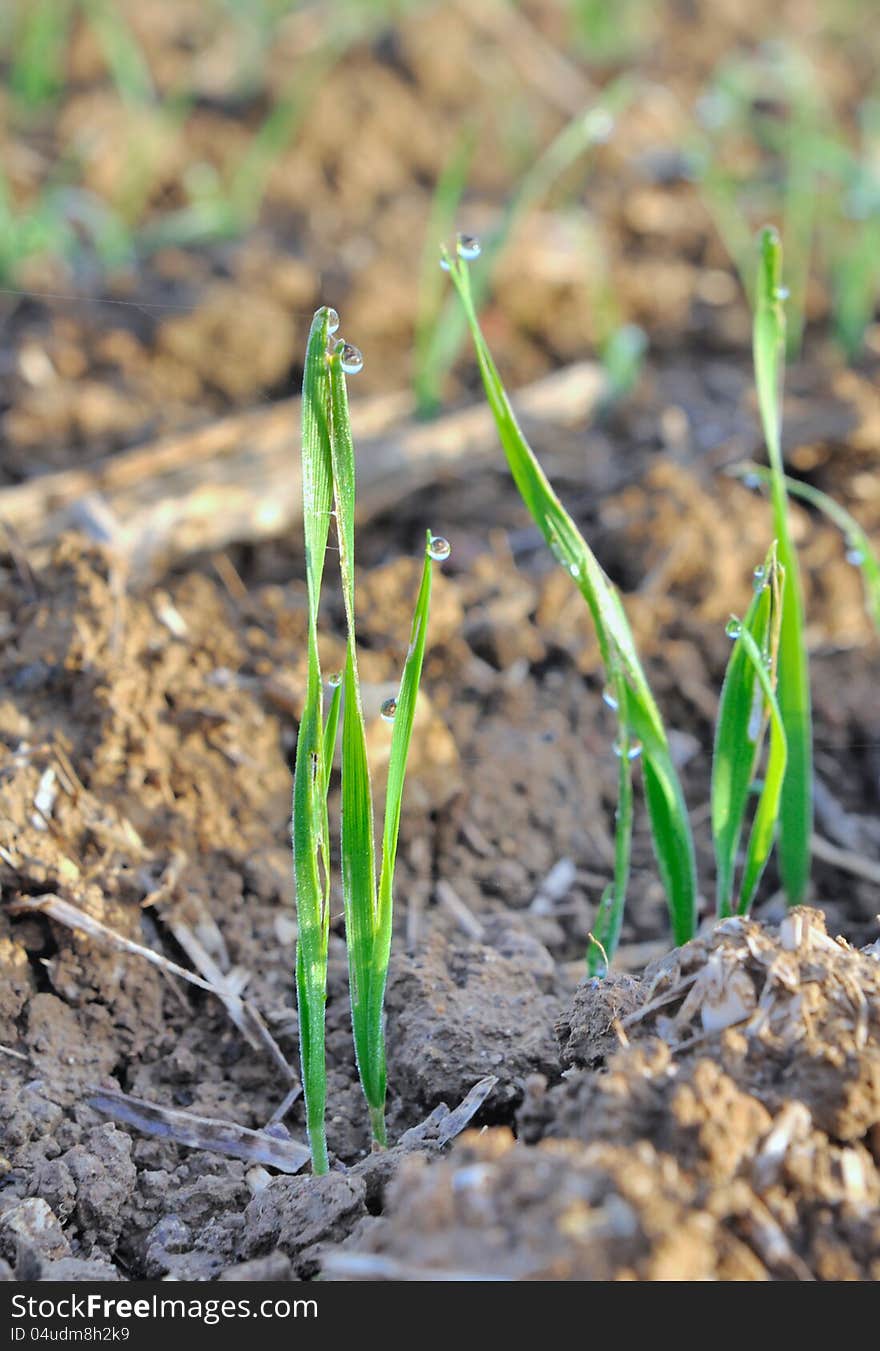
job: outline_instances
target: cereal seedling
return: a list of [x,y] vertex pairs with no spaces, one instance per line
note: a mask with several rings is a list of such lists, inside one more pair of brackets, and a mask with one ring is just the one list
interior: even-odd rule
[[330,312],[322,308],[315,316],[308,339],[302,398],[302,468],[305,550],[308,606],[307,691],[298,735],[294,774],[292,832],[298,927],[296,970],[302,1073],[308,1133],[315,1173],[329,1171],[325,1132],[326,1074],[324,1035],[330,903],[329,831],[326,800],[329,765],[326,749],[317,623],[328,538],[333,491],[329,435],[329,407],[326,356]]
[[[786,740],[775,692],[782,615],[783,571],[777,561],[775,543],[764,564],[755,571],[755,594],[743,621],[732,617],[726,629],[734,644],[725,674],[715,732],[711,803],[716,865],[717,914],[724,916],[748,911],[773,846],[787,758]],[[737,906],[733,905],[735,868],[750,797],[760,761],[769,718],[770,744],[764,779],[750,833]]]
[[556,495],[519,426],[480,327],[471,292],[467,259],[460,250],[455,258],[444,252],[443,261],[451,276],[472,335],[485,391],[516,487],[557,562],[568,572],[590,608],[609,684],[609,703],[616,707],[618,722],[617,747],[621,763],[621,797],[618,821],[614,893],[603,903],[602,927],[611,947],[597,934],[610,959],[619,926],[628,871],[630,820],[627,766],[632,755],[640,756],[655,851],[668,901],[674,939],[679,945],[694,935],[696,912],[696,879],[693,841],[680,781],[672,759],[665,728],[636,651],[633,637],[618,593]]
[[[323,308],[314,317],[308,343],[302,403],[302,444],[304,527],[309,612],[307,694],[298,737],[294,776],[293,843],[298,925],[296,969],[303,1081],[308,1131],[315,1173],[329,1170],[325,1131],[326,1073],[324,1033],[331,884],[327,791],[341,710],[341,861],[352,1014],[356,1058],[376,1143],[386,1143],[384,1116],[386,1084],[383,1008],[392,932],[393,884],[406,764],[424,655],[430,598],[432,560],[448,556],[447,543],[428,534],[422,575],[399,693],[383,715],[393,720],[378,889],[371,786],[355,637],[354,551],[355,463],[345,376],[361,369],[362,354],[341,339],[329,344],[339,321],[334,311]],[[331,682],[331,696],[325,716],[317,624],[331,515],[335,514],[347,632],[346,663],[340,678]]]
[[771,500],[779,563],[784,572],[777,695],[789,753],[781,797],[779,843],[780,873],[790,905],[802,902],[810,875],[810,844],[812,829],[812,736],[808,660],[805,644],[803,602],[797,556],[791,537],[788,503],[781,447],[781,401],[785,343],[784,292],[781,283],[782,252],[778,231],[768,226],[760,236],[760,255],[754,305],[753,352],[759,409],[769,459]]

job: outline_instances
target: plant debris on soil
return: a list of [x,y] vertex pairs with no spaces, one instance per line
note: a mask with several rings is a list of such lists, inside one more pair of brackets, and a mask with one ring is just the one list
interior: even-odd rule
[[[772,531],[767,503],[722,470],[761,453],[748,353],[748,311],[695,186],[662,158],[682,132],[663,82],[691,98],[723,52],[749,33],[758,5],[678,6],[646,63],[653,82],[596,157],[589,197],[613,239],[609,262],[625,313],[647,329],[652,347],[639,383],[625,402],[564,423],[537,416],[535,443],[560,493],[622,595],[671,736],[693,820],[703,889],[700,936],[669,954],[668,921],[643,812],[637,815],[630,894],[617,961],[606,982],[585,980],[586,941],[613,868],[617,771],[597,645],[581,596],[547,555],[498,459],[465,456],[427,480],[395,467],[394,490],[359,527],[359,636],[370,759],[381,782],[390,740],[378,708],[397,689],[425,527],[449,537],[453,556],[437,577],[402,823],[388,1007],[389,1151],[373,1154],[352,1050],[341,896],[333,895],[327,1023],[330,1175],[306,1172],[293,971],[296,928],[289,836],[291,770],[305,684],[306,601],[301,537],[266,526],[207,553],[185,536],[156,568],[132,573],[101,498],[87,502],[86,521],[32,553],[0,519],[0,1277],[21,1280],[337,1280],[880,1279],[880,716],[876,640],[839,533],[800,504],[791,509],[804,572],[816,735],[816,828],[811,906],[786,914],[771,865],[754,918],[712,925],[709,757],[731,612],[742,613]],[[595,90],[577,63],[554,66],[555,6],[531,4],[511,31],[486,17],[505,7],[439,4],[354,47],[330,73],[299,140],[274,168],[259,228],[242,241],[200,249],[166,248],[112,289],[136,308],[2,297],[7,333],[0,371],[1,483],[11,490],[297,390],[304,325],[317,302],[335,303],[367,360],[354,392],[399,394],[407,385],[426,210],[465,110],[479,116],[468,229],[495,221],[509,187],[495,113],[521,90],[523,68],[538,73],[528,96],[542,145]],[[847,504],[872,536],[880,529],[875,329],[860,368],[843,370],[822,337],[828,295],[811,288],[806,353],[787,378],[785,420],[788,469]],[[516,229],[484,321],[513,388],[594,350],[590,283],[562,215],[541,209]],[[88,114],[104,128],[89,169],[97,189],[118,160],[121,136],[85,34],[52,131],[62,149]],[[235,114],[212,94],[220,55],[207,46],[197,72],[206,89],[183,133],[187,151],[222,159]],[[160,89],[172,88],[193,8],[167,10],[164,28],[129,5]],[[342,600],[331,595],[321,663],[335,671],[344,659]],[[156,182],[157,201],[181,199],[180,162],[173,156]],[[843,103],[851,71],[832,52],[826,68]],[[473,373],[463,362],[449,392],[465,404]],[[12,184],[35,163],[22,134]],[[249,441],[242,452],[243,496],[254,498]],[[35,271],[33,287],[64,290]]]

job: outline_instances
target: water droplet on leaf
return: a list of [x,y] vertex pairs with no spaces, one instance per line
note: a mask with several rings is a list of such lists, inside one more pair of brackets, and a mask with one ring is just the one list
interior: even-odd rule
[[786,286],[779,286],[775,292],[776,301],[783,302],[790,298],[790,289]]
[[[752,744],[756,744],[764,728],[765,704],[764,692],[759,679],[755,678],[752,691],[752,701],[747,730],[747,738]],[[767,656],[770,654],[762,653],[762,664],[767,668]]]
[[[626,751],[626,759],[630,761],[634,761],[642,754],[642,744],[638,741],[631,741],[628,745]],[[615,742],[614,749],[614,753],[617,758],[622,758],[624,753],[621,745]]]
[[342,685],[343,675],[341,669],[329,675],[327,679],[327,682],[330,687],[334,689]]
[[394,721],[398,705],[397,697],[390,697],[383,701],[380,708],[380,714],[382,719],[390,723]]
[[362,370],[364,363],[363,355],[360,349],[346,341],[342,347],[340,357],[341,370],[348,375],[355,375]]
[[338,313],[335,308],[327,307],[326,316],[327,314],[327,329],[329,336],[336,333],[340,324],[340,318]]
[[860,566],[864,561],[864,553],[860,548],[854,545],[850,545],[846,552],[846,558],[847,562],[854,566]]
[[611,686],[606,686],[603,690],[602,695],[602,699],[607,706],[616,712],[619,706],[618,701]]
[[584,120],[584,128],[593,143],[603,143],[607,141],[613,132],[615,124],[613,116],[606,108],[596,107],[586,114]]
[[448,540],[443,537],[437,536],[431,536],[427,546],[427,552],[429,557],[436,561],[443,561],[449,558],[451,553],[451,547]]
[[459,233],[457,240],[457,252],[460,258],[466,261],[472,261],[476,259],[480,256],[482,249],[481,242],[476,236]]
[[742,625],[740,620],[732,616],[725,626],[725,632],[728,637],[732,639],[736,639],[740,637],[742,630]]
[[753,577],[753,586],[756,591],[762,590],[767,580],[765,568],[761,565],[754,568]]

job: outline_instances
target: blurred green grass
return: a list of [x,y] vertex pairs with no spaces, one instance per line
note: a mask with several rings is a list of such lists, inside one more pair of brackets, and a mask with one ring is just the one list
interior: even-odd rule
[[[415,381],[420,408],[435,408],[462,335],[448,312],[437,325],[437,288],[429,280],[430,251],[457,207],[493,211],[491,226],[480,230],[496,264],[504,258],[518,217],[539,209],[561,210],[597,266],[576,262],[589,289],[596,350],[617,373],[614,384],[625,393],[639,371],[638,323],[605,279],[626,243],[601,202],[592,202],[589,165],[579,165],[532,190],[565,130],[622,86],[635,109],[662,84],[675,110],[681,172],[693,182],[747,293],[751,285],[751,239],[760,221],[775,220],[789,242],[789,355],[796,355],[815,305],[814,284],[828,297],[833,332],[847,359],[856,358],[875,312],[880,279],[880,100],[873,63],[879,43],[868,0],[820,0],[811,19],[784,2],[777,13],[760,12],[762,22],[716,51],[724,27],[707,4],[694,10],[692,46],[675,58],[683,17],[673,0],[558,0],[538,6],[495,0],[473,13],[475,43],[511,27],[511,50],[490,48],[493,61],[508,62],[524,97],[497,109],[475,89],[473,108],[449,127],[448,155],[413,173],[413,191],[423,193],[421,299],[418,308]],[[273,179],[304,132],[304,118],[315,95],[357,61],[385,47],[381,62],[394,69],[401,26],[448,15],[450,42],[468,14],[456,0],[348,0],[202,0],[185,23],[186,8],[156,0],[146,9],[122,0],[8,0],[0,11],[0,65],[5,85],[0,136],[0,285],[27,285],[40,267],[97,277],[136,265],[160,248],[194,248],[242,238],[272,215]],[[100,136],[85,109],[73,133],[64,109],[91,87],[115,107],[118,168],[94,179]],[[485,164],[457,162],[454,147],[491,117],[505,153],[486,203]],[[556,58],[589,96],[560,120],[565,95],[553,87]],[[207,146],[199,120],[207,109],[223,117],[229,144]],[[855,72],[851,90],[840,89],[847,62]],[[693,87],[705,51],[706,79]]]

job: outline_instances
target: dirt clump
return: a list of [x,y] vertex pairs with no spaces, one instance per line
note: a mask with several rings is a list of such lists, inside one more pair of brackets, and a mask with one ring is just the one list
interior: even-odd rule
[[275,1177],[248,1205],[244,1218],[244,1232],[240,1247],[240,1257],[250,1259],[275,1251],[281,1251],[290,1258],[297,1278],[314,1274],[317,1264],[314,1248],[320,1243],[337,1241],[346,1236],[356,1221],[366,1215],[364,1181],[355,1175],[332,1173],[324,1177]]
[[400,960],[388,990],[389,1058],[399,1092],[428,1109],[440,1102],[461,1100],[477,1080],[492,1073],[499,1081],[489,1102],[497,1108],[522,1098],[526,1076],[538,1071],[555,1071],[556,1053],[551,1032],[555,1001],[543,993],[528,963],[522,956],[503,956],[496,948],[474,943],[450,942],[439,934],[433,935],[419,954]]
[[[880,1275],[880,1096],[880,964],[875,956],[828,937],[821,913],[803,908],[791,911],[776,929],[743,919],[726,920],[647,971],[641,982],[584,985],[557,1026],[568,1068],[558,1084],[532,1078],[520,1116],[529,1145],[503,1129],[468,1135],[450,1157],[430,1166],[422,1159],[405,1163],[389,1195],[386,1217],[363,1237],[356,1267],[346,1254],[330,1268],[376,1278],[416,1279],[436,1270],[505,1279],[877,1279]],[[597,1051],[611,1023],[619,1040],[603,1072],[596,1073]]]

